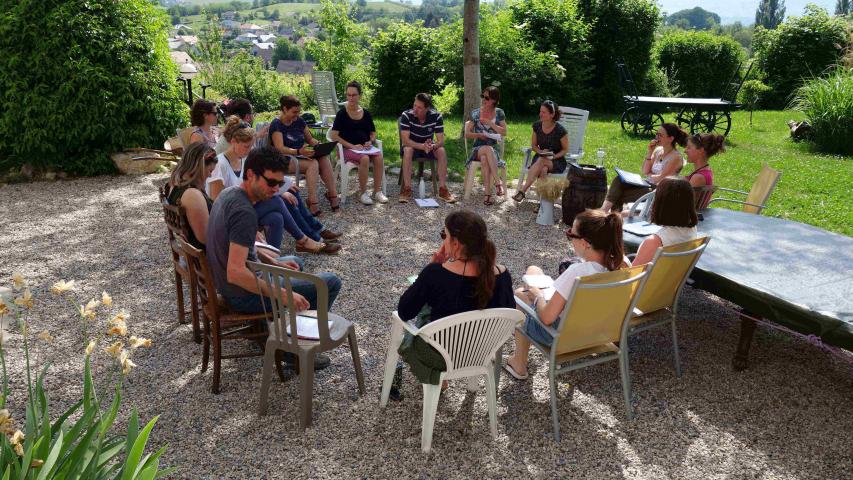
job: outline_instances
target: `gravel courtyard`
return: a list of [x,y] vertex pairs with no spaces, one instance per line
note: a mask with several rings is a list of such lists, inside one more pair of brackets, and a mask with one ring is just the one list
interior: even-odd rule
[[[334,271],[345,283],[334,311],[355,322],[367,386],[366,395],[359,397],[348,348],[331,351],[332,366],[316,375],[313,426],[303,433],[298,427],[298,379],[272,382],[269,416],[256,415],[262,358],[223,361],[221,395],[210,393],[211,370],[201,373],[201,346],[192,341],[191,326],[177,324],[172,267],[157,190],[166,175],[128,176],[0,186],[0,247],[0,284],[7,286],[13,270],[25,273],[38,299],[30,331],[49,330],[56,340],[52,345],[35,341],[35,360],[52,365],[46,382],[53,415],[76,399],[82,387],[82,345],[78,313],[48,293],[49,285],[60,279],[75,279],[80,302],[109,291],[115,304],[131,313],[127,323],[133,334],[153,339],[153,347],[135,353],[136,367],[126,382],[120,426],[135,406],[143,422],[159,414],[148,451],[169,444],[161,465],[178,469],[170,478],[674,478],[853,479],[853,355],[835,355],[796,337],[760,326],[752,346],[750,370],[736,374],[729,366],[739,333],[738,317],[721,300],[686,287],[678,327],[684,375],[677,379],[672,368],[670,339],[665,330],[644,333],[630,343],[636,420],[625,419],[617,363],[611,362],[560,377],[559,406],[563,439],[558,445],[552,441],[546,364],[539,353],[532,353],[531,379],[523,383],[502,375],[498,396],[498,438],[490,438],[485,395],[468,393],[463,383],[452,384],[439,403],[431,455],[420,452],[421,389],[410,374],[405,378],[404,401],[380,410],[378,400],[389,333],[389,319],[409,275],[418,273],[439,243],[438,232],[451,205],[431,210],[396,203],[396,185],[388,192],[394,203],[364,207],[353,194],[339,215],[326,211],[321,221],[345,233],[340,256],[306,256],[306,271]],[[485,208],[479,192],[465,205],[484,216],[503,262],[518,283],[526,265],[537,264],[553,275],[568,246],[560,226],[536,226],[533,202],[506,202]],[[22,419],[25,399],[22,336],[13,328],[5,346],[13,390],[8,406],[16,418]],[[106,380],[106,365],[98,366],[99,379]]]

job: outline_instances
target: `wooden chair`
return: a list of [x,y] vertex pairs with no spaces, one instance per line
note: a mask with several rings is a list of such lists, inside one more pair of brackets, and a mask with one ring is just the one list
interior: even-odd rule
[[738,200],[721,197],[714,198],[709,201],[709,205],[717,201],[724,202],[730,202],[743,205],[743,211],[749,213],[760,214],[765,207],[766,203],[776,186],[781,175],[780,172],[764,164],[758,176],[752,186],[750,192],[745,192],[728,188],[718,187],[716,191],[721,191],[739,194],[746,196],[745,201]]
[[[481,169],[480,161],[472,161],[466,171],[466,175],[464,180],[463,197],[467,201],[469,197],[476,179],[477,169]],[[503,167],[498,169],[500,171],[499,175],[504,185],[504,198],[508,195],[506,167]],[[502,136],[501,139],[498,143],[500,156],[502,159],[506,160],[505,153],[505,140]],[[464,145],[465,149],[466,161],[469,156],[468,143],[468,139],[463,135]],[[491,178],[487,180],[493,187]],[[466,122],[466,127],[471,122],[470,120]]]
[[[653,258],[645,285],[638,299],[624,339],[621,343],[627,346],[628,337],[650,329],[669,325],[672,331],[673,359],[677,375],[681,377],[681,367],[678,349],[676,326],[678,299],[689,276],[710,241],[710,237],[702,237],[690,241],[659,248]],[[625,364],[629,363],[626,355]]]
[[[438,161],[434,158],[413,158],[413,168],[416,161],[418,165],[417,176],[417,182],[412,181],[412,186],[413,192],[417,189],[420,182],[424,175],[424,166],[425,162],[429,162],[432,182],[433,197],[438,197],[438,184],[436,166]],[[400,173],[398,177],[398,185],[403,186],[402,173],[403,148],[400,124],[398,118],[398,126],[399,150],[401,161]]]
[[497,436],[496,395],[500,364],[498,351],[512,334],[514,326],[525,319],[519,310],[504,308],[496,308],[460,313],[437,320],[417,329],[400,319],[396,311],[392,315],[392,334],[389,344],[386,359],[380,406],[386,406],[399,356],[397,352],[404,338],[404,331],[421,338],[440,353],[445,362],[446,369],[441,375],[437,385],[423,384],[424,396],[422,418],[422,451],[427,452],[431,449],[432,435],[442,382],[446,380],[465,378],[469,379],[469,390],[477,391],[479,376],[485,376],[491,434],[493,438]]
[[[190,270],[196,283],[198,295],[201,300],[204,330],[202,373],[207,370],[211,344],[213,348],[213,362],[214,366],[212,386],[212,392],[217,395],[220,391],[220,376],[222,359],[263,356],[264,341],[268,335],[264,327],[268,317],[264,314],[243,314],[233,311],[217,294],[205,252],[195,248],[179,236],[177,240],[181,249],[186,253]],[[227,354],[223,354],[222,349],[224,340],[248,340],[257,345],[257,350]]]
[[178,237],[187,239],[190,227],[183,207],[174,206],[169,204],[166,198],[164,188],[161,186],[159,196],[164,212],[164,219],[167,227],[169,243],[172,256],[174,270],[176,291],[176,298],[179,324],[187,323],[183,284],[189,285],[192,324],[194,341],[198,344],[202,341],[199,318],[199,312],[197,298],[196,283],[192,277],[193,275],[189,268],[188,258],[177,242]]
[[[328,289],[324,280],[318,276],[257,262],[246,262],[250,269],[259,275],[258,283],[264,282],[273,293],[270,297],[271,305],[269,328],[270,334],[266,340],[263,373],[260,395],[259,415],[265,415],[268,407],[268,396],[273,367],[276,363],[276,352],[282,351],[289,352],[298,358],[300,385],[300,401],[301,405],[300,426],[303,430],[311,424],[312,418],[314,372],[314,356],[348,342],[353,361],[359,393],[364,395],[364,381],[354,325],[344,318],[328,311]],[[299,319],[305,318],[288,305],[294,305],[292,285],[293,280],[298,280],[312,283],[317,290],[317,305],[316,318],[318,339],[300,338],[300,334]],[[282,291],[286,291],[286,298],[282,296]]]
[[527,336],[524,326],[517,327],[517,331],[526,337],[548,360],[548,370],[554,438],[558,443],[560,439],[559,417],[557,403],[556,375],[613,360],[619,361],[626,412],[629,419],[633,418],[631,402],[631,388],[627,357],[627,343],[621,340],[625,337],[634,308],[647,278],[648,264],[620,270],[581,277],[575,283],[569,294],[570,299],[561,315],[561,320],[556,329],[541,322],[536,312],[522,300],[516,297],[516,304],[549,332],[554,338],[552,345],[546,346]]
[[[561,115],[558,121],[568,132],[569,151],[566,156],[567,163],[579,163],[580,159],[584,156],[583,146],[585,137],[585,130],[588,123],[589,111],[570,107],[559,106]],[[521,165],[518,183],[519,188],[523,185],[527,172],[532,164],[532,149],[529,147],[522,147],[525,158]],[[564,173],[558,174],[548,174],[551,176],[562,178],[566,177],[568,173],[568,168]]]

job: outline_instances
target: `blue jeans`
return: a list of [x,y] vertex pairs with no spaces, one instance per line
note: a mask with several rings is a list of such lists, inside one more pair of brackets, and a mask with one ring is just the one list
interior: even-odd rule
[[[250,314],[263,313],[272,309],[271,302],[268,297],[255,294],[243,296],[225,296],[226,301],[236,312]],[[311,309],[317,309],[317,292],[314,284],[303,280],[294,280],[291,283],[293,292],[300,294],[308,300]],[[326,283],[328,291],[328,306],[330,311],[339,293],[343,283],[334,273],[322,272],[317,274]],[[284,256],[277,259],[279,261],[295,261],[299,266],[299,271],[303,270],[304,264],[303,260],[296,256]]]
[[323,241],[319,233],[324,230],[323,224],[313,216],[307,208],[302,198],[298,193],[293,193],[297,200],[297,205],[293,205],[286,201],[283,202],[299,229],[307,236],[316,241]]
[[266,239],[269,244],[280,249],[283,238],[283,234],[285,230],[297,241],[305,237],[305,233],[298,226],[290,212],[285,206],[285,202],[280,195],[275,195],[271,198],[254,205],[255,210],[258,217],[258,223],[266,229]]
[[[551,346],[555,338],[535,320],[530,314],[526,314],[526,318],[524,326],[524,330],[528,337],[529,337],[538,343],[547,346]],[[558,326],[559,318],[558,321],[551,325],[551,327],[556,329]]]

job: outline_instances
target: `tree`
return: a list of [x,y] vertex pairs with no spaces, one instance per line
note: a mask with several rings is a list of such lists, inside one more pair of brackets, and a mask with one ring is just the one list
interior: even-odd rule
[[344,0],[322,0],[317,20],[322,32],[327,34],[326,40],[312,39],[307,42],[306,49],[317,62],[317,69],[330,71],[334,73],[337,92],[343,92],[350,76],[349,68],[358,65],[365,54],[362,46],[366,35],[366,27],[355,22],[349,14],[349,4]]
[[696,7],[691,9],[680,10],[666,17],[665,23],[668,25],[675,25],[680,26],[686,23],[688,29],[705,30],[710,29],[721,23],[721,17],[715,13],[705,10],[700,7]]
[[294,60],[303,61],[305,58],[305,52],[296,44],[283,37],[280,37],[276,40],[271,63],[274,69],[277,65],[279,60]]
[[853,12],[853,8],[851,8],[851,0],[837,0],[835,11],[835,15],[847,15]]
[[213,14],[206,12],[202,12],[206,19],[206,23],[201,28],[199,38],[198,46],[200,53],[198,60],[203,66],[212,66],[221,63],[222,59],[222,33],[218,22]]
[[785,14],[785,7],[784,0],[762,0],[756,11],[755,25],[759,25],[768,30],[775,29],[784,20]]
[[482,90],[480,72],[479,39],[479,0],[465,0],[463,14],[463,65],[464,105],[463,116],[467,114],[479,105],[479,96]]
[[280,12],[277,8],[276,10],[273,10],[269,15],[268,19],[271,21],[275,21],[280,19]]

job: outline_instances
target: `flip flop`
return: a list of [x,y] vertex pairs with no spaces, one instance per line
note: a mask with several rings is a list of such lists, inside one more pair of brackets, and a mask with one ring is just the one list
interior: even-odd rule
[[506,372],[510,374],[512,377],[518,380],[524,380],[528,379],[528,375],[527,374],[523,375],[518,374],[509,363],[504,363],[503,368]]

